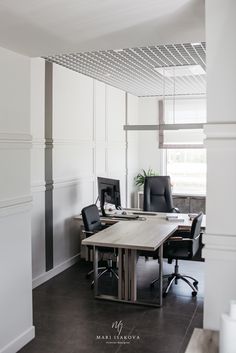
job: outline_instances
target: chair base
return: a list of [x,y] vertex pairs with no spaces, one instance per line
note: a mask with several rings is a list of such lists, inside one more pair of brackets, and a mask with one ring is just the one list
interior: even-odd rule
[[[98,267],[98,271],[102,271],[98,273],[98,279],[102,276],[107,273],[107,272],[111,274],[111,276],[115,276],[118,280],[119,278],[115,270],[113,269],[112,264],[112,260],[108,259],[110,260],[107,260],[107,266],[102,267]],[[87,273],[86,278],[89,278],[91,274],[95,273],[93,269]],[[94,285],[94,279],[91,283],[91,287],[95,286]]]
[[[110,276],[115,276],[118,280],[119,278],[117,274],[113,268],[112,267],[108,267],[97,275],[99,276],[97,277],[98,279],[104,275],[104,274],[109,273],[112,275]],[[91,287],[95,286],[94,285],[94,279],[91,283]]]
[[[168,283],[166,287],[163,292],[163,297],[166,297],[173,283],[178,284],[178,280],[182,280],[190,286],[193,291],[192,292],[192,296],[194,297],[197,295],[198,291],[198,281],[194,278],[190,276],[180,274],[179,271],[178,260],[174,260],[176,261],[175,265],[175,269],[174,273],[162,276],[164,277],[162,278],[168,278]],[[159,278],[157,278],[151,282],[150,286],[151,286],[152,289],[157,281],[158,283]],[[190,279],[194,282],[192,284],[188,279]]]

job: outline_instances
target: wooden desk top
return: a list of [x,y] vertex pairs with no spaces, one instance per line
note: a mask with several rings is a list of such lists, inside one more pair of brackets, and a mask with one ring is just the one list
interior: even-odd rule
[[165,220],[159,219],[153,219],[153,217],[144,221],[135,220],[124,222],[118,222],[112,226],[89,237],[83,240],[82,243],[84,245],[96,246],[100,246],[132,249],[154,251],[171,235],[177,230],[178,226],[175,222],[169,222]]
[[[192,223],[192,222],[189,218],[188,214],[177,214],[179,219],[184,219],[184,221],[175,220],[173,221],[166,220],[166,217],[167,213],[156,213],[156,215],[149,216],[144,214],[139,217],[143,217],[148,220],[155,220],[155,221],[164,223],[169,224],[177,224],[179,228],[190,228]],[[120,221],[129,222],[132,220],[121,219],[115,218],[115,214],[114,213],[114,217],[100,217],[101,221],[107,224],[113,224],[118,222]],[[202,222],[202,228],[206,228],[206,217],[204,214]],[[75,220],[82,220],[82,217],[83,216],[79,215],[74,217]],[[127,214],[132,214],[132,210],[127,210]],[[171,214],[167,214],[169,215],[173,215],[173,213]]]

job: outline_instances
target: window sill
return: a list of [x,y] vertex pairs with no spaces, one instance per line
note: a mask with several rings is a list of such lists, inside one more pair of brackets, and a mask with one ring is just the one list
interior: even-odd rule
[[172,192],[172,196],[192,197],[204,197],[205,199],[206,195],[206,194],[189,193],[184,192]]

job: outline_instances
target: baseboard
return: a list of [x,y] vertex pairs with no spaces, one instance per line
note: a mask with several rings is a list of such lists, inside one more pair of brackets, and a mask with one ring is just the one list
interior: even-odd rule
[[80,253],[76,255],[62,263],[58,265],[49,271],[44,273],[41,275],[33,279],[32,284],[33,289],[37,287],[47,281],[65,270],[75,264],[78,260]]
[[32,326],[31,327],[20,335],[5,346],[1,349],[0,348],[0,353],[14,353],[18,352],[18,351],[35,337],[35,328],[36,327]]

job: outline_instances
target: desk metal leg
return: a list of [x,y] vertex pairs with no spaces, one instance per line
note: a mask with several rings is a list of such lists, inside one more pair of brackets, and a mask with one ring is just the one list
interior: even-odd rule
[[159,248],[159,279],[158,284],[159,282],[159,305],[162,306],[162,299],[163,283],[163,244],[161,244]]
[[125,249],[124,252],[124,298],[127,302],[129,299],[129,280],[130,274],[129,267],[130,263],[129,254],[129,249]]
[[118,249],[119,262],[118,273],[119,277],[118,282],[118,296],[116,297],[108,295],[98,294],[98,251],[95,245],[94,248],[94,294],[97,299],[109,300],[118,302],[129,303],[154,307],[158,307],[162,306],[162,288],[163,266],[163,244],[159,248],[159,303],[147,302],[137,300],[137,250],[133,249]]
[[137,255],[137,251],[133,249],[130,251],[129,264],[129,272],[130,290],[130,300],[134,302],[137,300],[137,274],[136,269]]
[[94,246],[93,249],[93,253],[94,257],[93,261],[94,271],[94,296],[96,297],[98,294],[98,250],[96,246]]
[[118,283],[118,299],[121,300],[122,300],[124,294],[123,291],[123,264],[124,266],[123,257],[123,250],[119,248],[118,251],[118,256],[119,260],[118,267],[118,278],[119,276]]

